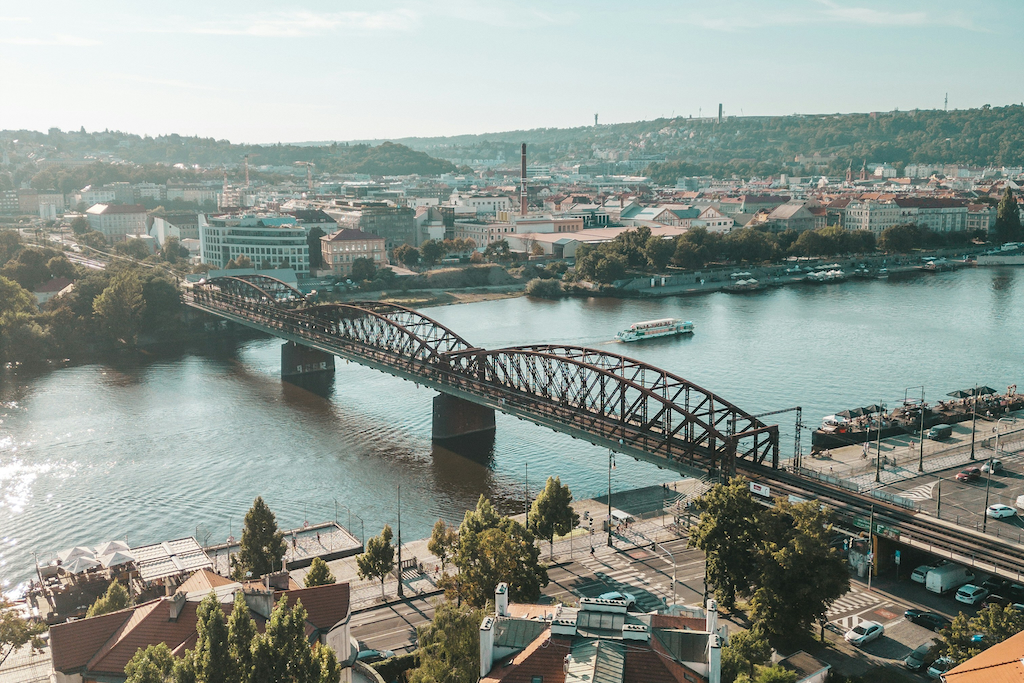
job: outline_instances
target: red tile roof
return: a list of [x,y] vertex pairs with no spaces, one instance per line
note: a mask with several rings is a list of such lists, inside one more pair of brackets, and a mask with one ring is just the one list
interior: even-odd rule
[[307,613],[307,620],[318,630],[325,633],[349,617],[350,587],[348,583],[336,583],[327,585],[275,593],[275,602],[280,599],[282,594],[287,596],[289,607],[293,607],[297,600],[301,600],[303,606]]
[[60,292],[65,288],[73,283],[73,281],[65,277],[60,277],[58,278],[54,278],[43,284],[37,287],[34,291],[38,293]]
[[1024,632],[1021,632],[990,648],[952,669],[942,676],[947,683],[1020,683],[1024,678]]
[[50,629],[50,643],[54,670],[68,672],[84,668],[93,655],[100,649],[130,616],[130,610],[123,610],[83,620],[54,625]]
[[550,630],[546,630],[527,647],[504,665],[499,663],[494,666],[487,676],[481,679],[480,683],[532,683],[534,676],[543,677],[544,683],[565,683],[565,675],[563,667],[565,658],[571,651],[571,638],[550,636]]

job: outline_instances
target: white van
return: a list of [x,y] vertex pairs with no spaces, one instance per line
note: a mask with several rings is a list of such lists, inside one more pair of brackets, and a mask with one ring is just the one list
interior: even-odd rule
[[931,592],[941,594],[958,588],[972,581],[975,577],[972,570],[951,563],[930,570],[926,577],[925,588]]

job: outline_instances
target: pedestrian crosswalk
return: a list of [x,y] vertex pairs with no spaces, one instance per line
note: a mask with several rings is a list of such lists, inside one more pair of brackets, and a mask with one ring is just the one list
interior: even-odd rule
[[935,487],[937,483],[935,480],[898,493],[899,496],[912,500],[922,501],[932,499]]
[[831,618],[847,614],[854,611],[862,611],[867,608],[875,606],[880,602],[879,597],[875,595],[854,590],[849,592],[835,601],[829,609],[827,615]]

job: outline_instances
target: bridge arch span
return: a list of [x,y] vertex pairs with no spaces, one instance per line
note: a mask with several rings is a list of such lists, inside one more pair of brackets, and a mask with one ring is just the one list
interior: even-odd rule
[[223,295],[236,297],[248,301],[278,305],[292,303],[301,303],[304,299],[304,295],[297,289],[278,279],[263,275],[255,274],[242,274],[233,276],[222,276],[203,281],[193,287],[198,290],[208,292],[215,288],[220,291]]

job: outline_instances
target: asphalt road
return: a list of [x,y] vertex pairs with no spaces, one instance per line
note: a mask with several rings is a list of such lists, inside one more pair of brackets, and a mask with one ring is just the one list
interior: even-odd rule
[[[983,474],[981,479],[973,482],[958,482],[954,476],[964,468],[958,467],[885,486],[884,491],[906,494],[917,501],[924,512],[934,514],[938,511],[942,519],[981,529],[986,505],[986,486],[988,486],[988,505],[1000,503],[1013,507],[1018,496],[1024,494],[1024,451],[1007,452],[1001,449],[1000,459],[1005,469],[992,475],[990,482],[987,474]],[[989,533],[1024,541],[1024,521],[1018,516],[1000,519],[988,519],[986,527]],[[992,449],[978,449],[976,466],[980,468],[992,454]]]

